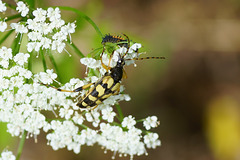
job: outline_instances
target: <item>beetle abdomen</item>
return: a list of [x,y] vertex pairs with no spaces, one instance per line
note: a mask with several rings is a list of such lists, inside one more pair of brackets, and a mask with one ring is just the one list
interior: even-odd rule
[[115,82],[113,78],[109,75],[105,76],[91,88],[88,91],[81,99],[77,104],[80,108],[90,108],[100,104],[106,99],[112,95],[116,94],[119,92],[120,88],[120,82]]

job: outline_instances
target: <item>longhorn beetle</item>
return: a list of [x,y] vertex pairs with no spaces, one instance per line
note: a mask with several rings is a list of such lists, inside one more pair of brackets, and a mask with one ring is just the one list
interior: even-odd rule
[[[93,109],[95,108],[104,101],[104,100],[113,95],[117,95],[119,93],[120,89],[120,85],[122,78],[126,78],[126,74],[124,70],[125,61],[132,60],[156,59],[165,59],[165,57],[149,57],[139,58],[125,59],[125,55],[127,54],[130,47],[130,41],[127,35],[123,34],[126,38],[126,40],[122,38],[119,36],[111,36],[110,34],[105,36],[102,40],[102,44],[104,45],[103,50],[100,57],[102,66],[106,71],[106,72],[98,81],[94,83],[90,83],[80,87],[73,90],[65,90],[48,85],[41,83],[40,84],[50,87],[62,92],[79,92],[84,89],[88,89],[88,90],[85,95],[77,99],[77,104],[75,104],[81,108],[87,108]],[[118,58],[116,66],[111,68],[110,66],[110,62],[112,58],[114,52],[110,55],[109,64],[108,66],[105,65],[102,60],[102,56],[105,50],[105,43],[108,42],[113,43],[124,42],[122,46],[127,46],[127,51],[121,57],[120,53]]]

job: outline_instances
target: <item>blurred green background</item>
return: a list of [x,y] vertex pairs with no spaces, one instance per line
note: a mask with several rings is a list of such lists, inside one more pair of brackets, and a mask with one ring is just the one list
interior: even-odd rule
[[[128,35],[131,40],[142,43],[148,56],[165,56],[166,60],[149,60],[137,62],[138,67],[129,66],[125,68],[129,78],[123,81],[126,87],[126,93],[129,93],[132,99],[130,102],[120,102],[125,115],[132,114],[138,119],[153,115],[158,116],[161,122],[160,126],[152,131],[158,133],[163,145],[154,150],[148,150],[149,156],[134,157],[135,160],[240,160],[240,154],[240,0],[204,0],[200,1],[190,0],[85,0],[49,0],[47,1],[39,1],[39,7],[45,6],[70,6],[78,9],[90,17],[98,26],[103,33],[119,34],[124,33]],[[46,145],[45,135],[41,134],[38,138],[38,143],[34,143],[33,137],[26,141],[22,156],[23,160],[58,160],[95,159],[102,160],[111,159],[113,152],[104,153],[100,146],[89,147],[83,146],[79,155],[65,149],[53,151],[51,147]],[[77,32],[72,37],[73,41],[85,55],[101,45],[101,39],[92,27],[82,19],[77,19]],[[74,54],[71,58],[65,53],[54,56],[61,71],[60,79],[65,82],[74,77],[84,78],[85,67],[79,63],[80,57]],[[77,18],[76,14],[70,12],[62,11],[63,19],[71,22]],[[40,63],[35,66],[35,71],[42,70]],[[6,142],[0,140],[1,148],[6,147]],[[129,160],[116,156],[116,159]],[[16,149],[17,145],[11,147]]]

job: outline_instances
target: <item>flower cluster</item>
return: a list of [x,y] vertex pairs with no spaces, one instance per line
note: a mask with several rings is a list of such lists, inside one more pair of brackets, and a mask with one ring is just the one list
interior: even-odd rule
[[21,16],[24,17],[28,14],[29,10],[29,9],[26,5],[26,4],[21,1],[20,0],[17,4],[16,10],[21,13]]
[[[116,112],[113,106],[119,107],[118,103],[121,101],[128,101],[132,98],[127,94],[123,94],[125,87],[121,85],[119,94],[111,96],[105,100],[94,110],[81,109],[76,105],[75,100],[84,95],[87,91],[83,90],[77,93],[64,92],[60,92],[53,87],[49,87],[46,85],[53,86],[53,82],[57,82],[57,75],[52,69],[48,69],[44,72],[33,73],[27,66],[31,52],[47,49],[56,50],[60,52],[64,51],[66,38],[75,32],[75,23],[70,23],[66,24],[61,18],[60,10],[57,8],[49,8],[46,10],[39,8],[31,12],[26,4],[21,1],[17,3],[16,11],[20,13],[22,17],[30,17],[30,11],[34,18],[32,19],[27,19],[26,22],[18,22],[10,24],[11,28],[18,34],[27,34],[28,38],[27,49],[29,53],[20,52],[16,53],[10,48],[4,46],[0,48],[0,122],[7,122],[7,131],[13,136],[23,136],[26,131],[30,137],[32,136],[36,139],[42,130],[47,133],[46,138],[48,143],[55,151],[61,148],[65,148],[79,154],[82,145],[93,146],[91,145],[98,144],[107,150],[114,152],[114,159],[116,152],[121,156],[130,155],[131,159],[135,155],[140,155],[147,154],[146,148],[155,148],[161,144],[157,133],[150,132],[149,130],[158,126],[159,122],[156,116],[150,116],[141,120],[135,120],[135,117],[131,115],[125,117],[120,113]],[[68,83],[61,85],[61,89],[68,90],[72,90],[90,83],[97,82],[106,72],[99,59],[89,58],[81,58],[80,62],[90,68],[95,70],[98,76],[89,76],[84,79],[71,78]],[[138,43],[132,43],[129,49],[119,46],[113,53],[111,60],[108,53],[104,52],[102,58],[103,63],[107,66],[114,67],[121,56],[125,55],[124,58],[129,59],[136,58],[141,54],[136,51],[142,46]],[[12,152],[6,151],[1,154],[0,160],[15,159]],[[4,32],[8,25],[0,19],[0,31]],[[5,3],[0,0],[0,12],[6,11]],[[146,130],[141,130],[136,127],[137,122],[142,122]],[[134,60],[126,60],[126,65],[134,64]],[[52,113],[51,117],[47,113]]]
[[15,160],[16,158],[11,151],[6,151],[8,150],[5,151],[4,150],[1,154],[0,160]]
[[[31,135],[37,136],[42,128],[46,132],[50,132],[47,136],[48,144],[52,146],[54,150],[65,147],[79,154],[81,145],[93,145],[95,142],[111,151],[126,155],[141,155],[147,153],[144,144],[149,148],[154,148],[160,145],[157,134],[154,135],[148,134],[144,136],[144,141],[142,138],[142,131],[136,128],[135,127],[136,122],[134,117],[130,116],[124,118],[121,124],[122,127],[110,125],[114,120],[117,114],[111,106],[122,100],[130,100],[129,96],[125,94],[121,94],[112,96],[98,106],[98,108],[92,111],[79,114],[79,109],[72,100],[67,98],[70,96],[77,96],[77,93],[69,93],[59,92],[54,89],[41,86],[38,82],[42,82],[50,85],[57,77],[53,70],[49,70],[35,74],[24,68],[24,64],[26,63],[29,56],[28,54],[19,53],[13,57],[12,54],[11,49],[4,47],[0,48],[1,58],[0,65],[4,60],[4,65],[1,65],[6,69],[1,69],[0,80],[2,84],[0,89],[1,93],[0,100],[0,121],[7,122],[8,132],[15,136],[20,136],[23,131],[27,131]],[[84,80],[76,79],[71,79],[70,82],[65,84],[62,88],[71,90],[88,83],[88,81],[95,82],[97,77],[89,77]],[[43,110],[54,112],[60,107],[58,117],[66,119],[65,121],[61,122],[57,120],[48,121],[46,116],[40,112]],[[151,127],[156,127],[158,122],[155,116],[146,118],[143,124],[148,130]],[[85,121],[92,123],[93,129],[88,128],[79,130],[79,126],[83,125]],[[8,68],[10,62],[14,62],[15,66]],[[25,83],[32,80],[34,83],[31,84]],[[97,127],[101,127],[97,133]],[[83,90],[80,95],[84,94]],[[102,118],[105,122],[100,121]],[[121,86],[121,90],[125,89]],[[126,132],[123,128],[127,128]]]
[[39,8],[38,9],[33,11],[34,19],[28,19],[26,26],[28,29],[28,37],[30,41],[27,45],[27,49],[30,53],[33,50],[38,51],[41,49],[39,48],[45,49],[49,49],[56,50],[60,53],[64,50],[65,46],[65,42],[63,41],[67,41],[67,36],[75,32],[76,27],[75,23],[71,23],[65,24],[65,21],[61,19],[61,16],[59,8],[49,8],[46,10]]
[[[68,37],[69,35],[71,40],[71,36],[70,34],[74,33],[76,27],[75,23],[67,23],[67,25],[63,19],[61,19],[61,16],[59,8],[52,9],[51,7],[46,10],[45,10],[41,8],[37,8],[36,10],[32,11],[33,19],[28,19],[27,22],[23,22],[11,23],[10,26],[13,30],[14,29],[17,34],[22,34],[26,33],[28,37],[29,41],[27,45],[27,48],[28,52],[36,51],[37,52],[41,49],[50,49],[56,51],[60,53],[64,50],[66,45],[65,42],[68,41]],[[21,1],[17,2],[17,6],[16,10],[20,13],[22,17],[26,17],[29,13],[29,9],[26,4],[25,4]],[[7,27],[7,23],[0,20],[0,31],[3,32],[5,31]],[[4,2],[3,4],[0,0],[0,12],[6,10],[5,7]]]

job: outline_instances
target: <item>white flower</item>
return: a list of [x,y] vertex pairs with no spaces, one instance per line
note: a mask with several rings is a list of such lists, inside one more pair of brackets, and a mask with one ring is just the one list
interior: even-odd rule
[[10,89],[15,87],[19,87],[18,88],[22,86],[23,86],[24,82],[24,81],[23,77],[15,76],[17,77],[11,77],[10,80],[10,86],[12,87],[9,87]]
[[85,118],[82,116],[84,115],[82,115],[77,112],[76,111],[73,117],[72,116],[73,121],[77,124],[82,124],[84,122]]
[[75,31],[76,26],[75,23],[68,23],[68,24],[62,27],[61,28],[61,32],[62,32],[67,35],[68,34],[76,32]]
[[94,120],[92,115],[90,114],[92,113],[87,112],[85,115],[87,121],[89,122],[93,122]]
[[110,64],[109,65],[109,60],[108,55],[104,53],[102,56],[102,60],[105,65],[111,67],[117,66],[116,65],[119,58],[119,54],[115,51],[112,57]]
[[19,67],[21,68],[18,69],[19,73],[19,76],[21,76],[27,79],[30,79],[32,76],[33,75],[32,72],[24,68]]
[[5,151],[4,150],[1,154],[0,160],[15,160],[16,158],[11,151],[6,151],[8,150]]
[[2,2],[2,0],[0,2],[0,12],[5,12],[7,8],[5,5],[6,4]]
[[47,11],[42,9],[43,8],[36,8],[38,9],[33,11],[33,15],[35,16],[34,20],[37,22],[43,22],[47,19],[46,18]]
[[43,45],[39,42],[30,42],[27,44],[27,48],[28,52],[32,52],[34,50],[38,52],[40,49],[40,47]]
[[63,116],[66,120],[70,119],[70,118],[74,111],[72,109],[66,108],[60,108],[59,115],[59,116],[63,118]]
[[38,31],[38,30],[40,27],[40,23],[38,23],[35,19],[31,20],[33,19],[28,19],[27,21],[27,25],[28,29],[35,30],[33,31]]
[[55,8],[55,11],[54,9],[50,7],[50,8],[47,9],[47,17],[48,17],[50,21],[54,21],[61,18],[61,16],[60,11],[58,7]]
[[65,24],[65,21],[61,19],[57,19],[53,21],[50,23],[50,26],[53,28],[57,28],[57,29],[61,27]]
[[142,47],[140,43],[134,43],[129,49],[128,53],[132,53],[137,51],[138,49]]
[[55,39],[52,43],[52,50],[57,50],[60,54],[62,52],[65,47],[66,44],[60,41],[56,40]]
[[96,110],[97,111],[93,111],[92,113],[94,120],[92,124],[94,127],[98,127],[98,126],[100,122],[100,118],[98,117],[100,117],[100,113]]
[[160,122],[158,120],[156,116],[151,116],[147,117],[144,121],[143,124],[147,131],[148,130],[152,128],[154,128],[158,126]]
[[105,148],[114,152],[119,152],[120,155],[123,154],[125,155],[128,154],[132,157],[134,155],[141,155],[145,153],[147,153],[146,152],[143,141],[142,143],[141,140],[141,130],[137,129],[134,127],[133,127],[127,131],[123,131],[121,127],[117,126],[111,126],[110,124],[102,123],[100,125],[100,131],[103,132],[99,136],[97,140],[99,144],[103,146]]
[[0,82],[1,86],[0,87],[0,91],[2,91],[2,89],[6,89],[9,88],[9,84],[10,84],[9,80],[4,78],[0,78]]
[[[124,94],[124,100],[126,101],[130,101],[131,99],[131,98],[128,94]],[[121,91],[120,90],[120,92],[121,92]]]
[[117,52],[115,53],[119,55],[123,55],[127,52],[127,48],[125,47],[121,47],[114,52]]
[[0,49],[0,58],[5,59],[3,60],[7,60],[12,59],[12,49],[10,48],[8,48],[4,46],[1,48]]
[[134,128],[134,126],[136,123],[134,116],[133,118],[132,115],[128,115],[130,116],[124,118],[121,124],[122,124],[123,127],[128,127],[126,128],[131,129],[133,126]]
[[2,59],[4,60],[0,61],[0,65],[4,68],[8,68],[9,64],[9,61],[7,60]]
[[66,34],[64,34],[64,33],[60,31],[60,32],[55,33],[52,37],[52,39],[56,40],[57,41],[64,41],[65,40],[66,42],[67,38]]
[[96,76],[91,76],[90,78],[92,83],[94,83],[98,81],[100,79]]
[[33,32],[29,32],[28,35],[27,33],[29,40],[34,41],[41,40],[42,38],[42,34],[39,32],[31,31]]
[[91,68],[95,69],[100,67],[101,65],[101,64],[100,60],[96,60],[92,58],[82,58],[81,57],[80,62],[85,65],[89,68]]
[[28,31],[27,26],[26,28],[23,24],[17,23],[12,23],[9,25],[13,28],[11,29],[15,29],[15,32],[18,33],[27,33]]
[[26,3],[25,5],[22,1],[18,1],[20,2],[17,2],[17,6],[16,10],[20,12],[22,17],[24,17],[28,14],[29,10],[27,6],[26,7]]
[[75,89],[80,87],[84,85],[85,84],[84,81],[81,80],[76,78],[74,78],[70,79],[70,82],[69,82],[71,86],[73,86],[72,90],[73,89]]
[[86,145],[91,146],[95,143],[97,139],[96,140],[97,136],[96,138],[97,134],[98,133],[94,130],[88,128],[81,131],[81,136],[85,137],[85,141]]
[[49,49],[51,44],[51,39],[47,38],[48,37],[43,37],[42,39],[41,37],[41,41],[40,39],[42,46],[42,48],[45,49]]
[[21,66],[23,66],[25,62],[26,64],[28,62],[28,58],[31,56],[29,54],[19,53],[18,54],[13,57],[15,58],[13,58],[15,62],[19,64]]
[[2,21],[0,21],[0,32],[4,32],[5,31],[7,27],[7,23]]
[[54,150],[58,150],[59,148],[63,148],[67,146],[68,147],[69,145],[69,148],[73,149],[72,147],[72,143],[74,143],[73,137],[76,137],[78,132],[78,127],[75,126],[73,122],[69,121],[66,120],[66,121],[61,122],[54,120],[51,123],[51,128],[52,128],[54,132],[48,134],[46,138],[47,138],[49,142],[49,146],[50,144]]
[[144,136],[144,142],[147,146],[147,148],[151,148],[155,149],[156,147],[161,145],[161,141],[157,138],[159,137],[157,133],[148,133],[148,134]]
[[112,107],[108,107],[102,110],[102,116],[103,114],[102,118],[105,120],[106,120],[111,123],[111,121],[112,123],[115,115],[116,117],[116,113],[114,112],[113,111]]
[[49,23],[42,22],[38,24],[40,25],[37,27],[40,27],[36,29],[37,31],[44,35],[46,35],[50,33],[52,33],[53,29],[51,25],[49,25]]
[[[37,51],[37,52],[41,49],[48,49],[55,50],[59,53],[60,53],[64,50],[66,45],[64,42],[68,40],[68,36],[69,36],[71,40],[71,34],[75,32],[76,27],[75,23],[69,23],[65,25],[65,21],[61,19],[61,16],[59,8],[48,8],[47,11],[40,8],[36,8],[38,9],[33,11],[34,19],[28,19],[26,23],[26,28],[30,29],[29,30],[28,33],[28,37],[30,41],[29,43],[28,41],[27,48],[28,52]],[[17,30],[20,27],[15,24],[11,24],[12,28],[16,29],[16,32],[19,32],[19,29]],[[23,33],[23,30],[22,32],[19,33]]]
[[[37,111],[33,111],[29,113],[26,113],[30,115],[25,119],[24,125],[24,129],[29,132],[35,135],[39,135],[40,134],[40,130],[45,124],[45,116],[40,113]],[[32,108],[30,107],[29,109],[31,110]],[[25,112],[27,111],[26,109]]]
[[57,78],[57,74],[52,72],[54,71],[49,69],[48,69],[47,69],[45,74],[45,72],[41,72],[37,74],[34,75],[37,81],[39,81],[45,84],[51,84],[53,81],[54,80]]
[[57,74],[53,72],[53,69],[47,69],[46,72],[49,76],[51,79],[56,79],[57,78]]

